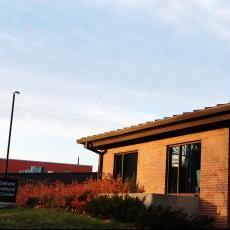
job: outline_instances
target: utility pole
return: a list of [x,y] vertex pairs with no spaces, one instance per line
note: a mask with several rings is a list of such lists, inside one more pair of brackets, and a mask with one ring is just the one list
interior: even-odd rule
[[10,149],[11,138],[12,128],[14,113],[15,97],[15,96],[20,94],[20,92],[16,91],[13,94],[13,96],[12,106],[11,113],[10,125],[9,134],[8,140],[7,155],[6,161],[5,174],[5,178],[7,178],[8,170],[9,157]]

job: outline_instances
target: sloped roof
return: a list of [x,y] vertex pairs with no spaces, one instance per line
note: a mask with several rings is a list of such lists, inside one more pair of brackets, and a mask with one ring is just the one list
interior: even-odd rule
[[171,126],[178,124],[184,124],[188,122],[193,122],[195,126],[194,121],[204,121],[199,123],[201,125],[209,124],[215,122],[230,120],[230,102],[225,104],[218,104],[212,107],[206,107],[202,109],[195,110],[191,112],[184,112],[183,114],[179,114],[148,122],[147,122],[124,128],[102,133],[101,134],[84,137],[76,141],[80,144],[85,144],[88,142],[98,142],[107,139],[113,139],[127,135],[141,133],[139,132],[149,131],[152,129],[156,130]]

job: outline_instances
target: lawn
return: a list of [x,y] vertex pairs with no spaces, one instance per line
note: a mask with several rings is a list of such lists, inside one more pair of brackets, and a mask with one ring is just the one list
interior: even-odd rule
[[13,229],[11,228],[18,229],[42,229],[46,228],[53,229],[96,229],[122,229],[126,228],[127,229],[132,227],[126,224],[118,223],[117,221],[101,220],[97,219],[84,215],[80,215],[59,210],[59,211],[52,210],[46,209],[0,209],[0,229]]

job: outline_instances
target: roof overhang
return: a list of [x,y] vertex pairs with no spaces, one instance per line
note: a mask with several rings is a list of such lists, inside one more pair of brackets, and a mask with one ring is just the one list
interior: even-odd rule
[[222,105],[219,105],[215,107],[208,108],[201,110],[196,110],[192,112],[182,114],[160,120],[134,126],[97,135],[82,138],[76,141],[77,143],[82,144],[87,148],[93,150],[105,150],[109,148],[115,147],[148,141],[161,138],[165,138],[170,135],[176,136],[191,132],[195,132],[204,130],[209,129],[214,129],[218,127],[229,127],[230,115],[230,104],[226,104]]

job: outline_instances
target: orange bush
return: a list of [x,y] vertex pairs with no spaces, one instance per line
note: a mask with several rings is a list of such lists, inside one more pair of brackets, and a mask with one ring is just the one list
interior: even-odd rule
[[[56,183],[51,185],[39,184],[30,184],[24,185],[19,188],[17,199],[17,203],[18,207],[36,207],[53,208],[57,209],[60,208],[69,210],[83,212],[86,204],[98,195],[101,194],[126,194],[134,190],[133,184],[128,182],[124,183],[119,179],[115,180],[109,176],[105,176],[100,180],[96,180],[88,179],[84,184],[74,183],[70,184]],[[135,192],[142,192],[145,190],[137,187]]]

